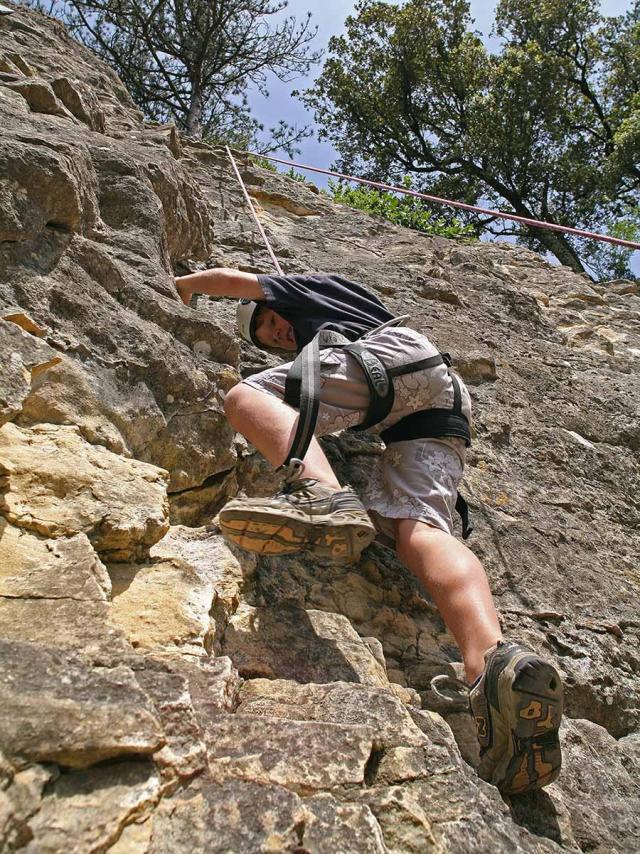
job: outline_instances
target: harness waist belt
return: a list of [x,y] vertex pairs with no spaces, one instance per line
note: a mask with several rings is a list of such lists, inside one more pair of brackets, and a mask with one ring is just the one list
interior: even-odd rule
[[395,424],[381,432],[380,436],[387,445],[394,442],[424,438],[437,438],[447,436],[463,438],[467,447],[471,445],[471,437],[469,423],[467,419],[462,413],[458,414],[449,409],[433,408],[418,411],[407,415]]

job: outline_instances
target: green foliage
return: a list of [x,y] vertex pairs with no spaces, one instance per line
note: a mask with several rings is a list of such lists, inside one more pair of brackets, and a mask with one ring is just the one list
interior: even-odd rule
[[288,170],[282,173],[275,164],[265,157],[261,157],[256,155],[251,155],[251,161],[256,165],[271,172],[282,174],[289,178],[301,183],[307,183],[307,178],[302,173],[295,171],[292,167]]
[[[606,281],[612,279],[619,279],[638,280],[640,277],[635,276],[630,267],[633,250],[624,247],[598,241],[590,241],[586,244],[585,253],[585,263],[597,281]],[[625,217],[608,223],[607,232],[610,236],[633,242],[640,242],[640,206],[630,210]]]
[[295,170],[292,167],[284,173],[287,177],[300,183],[306,183],[307,179],[305,175]]
[[[346,184],[329,180],[330,193],[334,201],[380,217],[395,224],[429,234],[451,238],[472,237],[476,234],[472,225],[463,223],[454,218],[448,220],[442,215],[438,216],[426,204],[416,197],[395,194],[360,185],[354,188]],[[406,188],[410,188],[410,179],[408,178],[403,182]]]
[[[502,40],[499,52],[490,54],[472,30],[468,0],[408,0],[398,5],[376,0],[359,0],[342,36],[331,39],[322,74],[303,99],[315,112],[321,138],[328,139],[340,155],[338,169],[395,184],[401,175],[411,175],[418,189],[437,195],[510,211],[520,216],[599,231],[606,222],[618,220],[621,206],[637,204],[640,197],[640,0],[635,0],[628,14],[613,18],[601,17],[597,0],[499,0],[495,28]],[[475,219],[477,226],[497,235],[512,235],[532,249],[553,255],[577,271],[584,271],[588,252],[585,242],[555,232],[512,225],[488,217]]]
[[274,173],[278,172],[276,165],[266,158],[254,155],[249,158],[253,164],[261,168]]

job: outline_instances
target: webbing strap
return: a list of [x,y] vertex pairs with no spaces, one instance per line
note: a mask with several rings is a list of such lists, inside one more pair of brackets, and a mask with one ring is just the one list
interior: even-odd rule
[[450,409],[432,408],[411,413],[381,432],[380,436],[386,445],[401,441],[413,440],[420,438],[439,438],[447,436],[458,437],[464,439],[467,446],[471,445],[471,437],[468,419],[463,414],[457,415]]
[[368,409],[362,422],[352,429],[365,430],[385,419],[393,407],[395,396],[394,386],[390,372],[381,359],[360,342],[353,342],[343,348],[354,357],[363,371],[370,393],[370,400]]
[[396,366],[388,369],[389,376],[394,377],[432,368],[444,363],[446,362],[441,354],[437,354],[431,357],[404,365]]
[[460,383],[457,377],[449,371],[449,376],[452,381],[453,387],[454,398],[452,411],[455,417],[462,417],[462,399]]
[[333,330],[322,330],[299,353],[289,369],[285,382],[284,402],[299,410],[299,416],[293,441],[282,467],[288,466],[292,459],[303,460],[314,434],[319,407],[321,382],[320,367],[320,349],[327,346],[343,347],[352,343],[344,335]]
[[316,336],[300,353],[294,361],[288,373],[285,384],[285,400],[288,404],[299,407],[299,416],[294,437],[283,466],[288,466],[293,458],[303,460],[305,456],[314,433],[319,408],[320,376],[319,343],[319,336]]
[[462,524],[462,536],[464,540],[468,539],[474,529],[474,526],[470,520],[468,504],[461,494],[458,492],[455,508],[456,512],[460,515]]

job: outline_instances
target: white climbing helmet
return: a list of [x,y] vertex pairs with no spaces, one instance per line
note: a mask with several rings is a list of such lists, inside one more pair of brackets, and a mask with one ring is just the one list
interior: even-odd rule
[[242,338],[260,348],[263,346],[258,340],[255,335],[255,327],[260,307],[258,303],[247,299],[243,299],[238,302],[237,309],[237,322],[238,330]]

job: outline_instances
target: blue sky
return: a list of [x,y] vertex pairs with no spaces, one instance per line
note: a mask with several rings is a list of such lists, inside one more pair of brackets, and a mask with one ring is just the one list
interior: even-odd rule
[[[312,70],[308,78],[284,84],[275,79],[270,81],[270,94],[267,99],[254,94],[251,101],[254,116],[267,127],[275,125],[280,118],[297,126],[313,125],[313,114],[306,110],[299,100],[291,97],[291,90],[306,88],[320,72],[321,64]],[[345,18],[354,11],[355,0],[290,0],[287,13],[302,19],[308,11],[312,13],[312,22],[319,28],[314,47],[325,50],[330,37],[343,32]],[[300,162],[325,168],[329,168],[337,155],[328,143],[318,141],[315,136],[299,144],[301,152],[295,159]],[[493,24],[496,2],[477,0],[471,0],[471,12],[474,19],[474,28],[481,33],[487,46],[491,49],[497,48],[498,40],[490,37]],[[630,9],[630,0],[603,0],[600,7],[604,15],[621,15]],[[327,186],[323,176],[306,173],[319,186]],[[634,254],[634,270],[640,273],[640,251]]]
[[[299,100],[291,97],[292,89],[306,89],[320,72],[322,63],[311,71],[309,76],[287,84],[274,79],[270,80],[270,95],[266,99],[254,93],[251,103],[254,116],[267,127],[275,126],[280,118],[297,126],[313,125],[313,114],[305,109]],[[312,21],[319,29],[314,45],[318,49],[326,49],[331,36],[341,34],[344,30],[344,20],[354,9],[356,0],[290,0],[286,14],[302,19],[310,11],[312,15]],[[475,28],[482,34],[487,47],[495,49],[499,40],[490,37],[496,4],[490,0],[471,0],[470,6]],[[295,159],[322,167],[329,167],[336,154],[328,143],[318,141],[315,137],[300,144],[301,154]],[[619,15],[630,9],[630,0],[603,0],[601,8],[604,15]],[[320,184],[320,175],[316,180]]]

